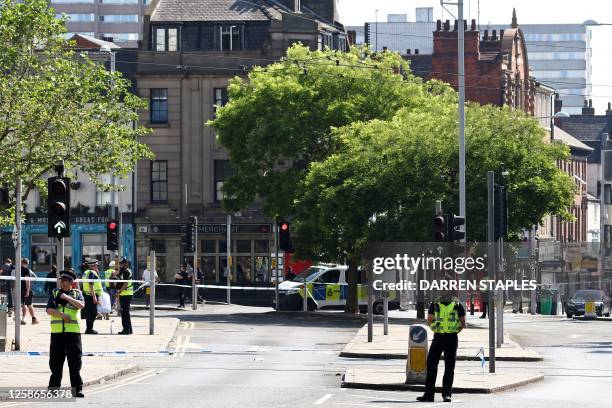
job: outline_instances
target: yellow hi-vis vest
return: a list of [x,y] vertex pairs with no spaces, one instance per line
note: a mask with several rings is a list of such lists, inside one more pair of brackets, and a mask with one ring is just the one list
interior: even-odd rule
[[[126,269],[129,273],[129,279],[128,286],[127,285],[126,289],[122,290],[119,295],[122,296],[131,296],[134,294],[133,287],[133,282],[131,281],[132,273],[130,269]],[[125,283],[121,282],[120,281],[119,285],[123,285]]]
[[[95,279],[94,286],[94,291],[97,297],[102,294],[102,285],[100,281],[99,282],[99,277],[95,271],[89,269],[84,272],[83,279]],[[90,292],[90,286],[89,286],[91,282],[83,282],[83,292],[85,295],[92,296]]]
[[460,323],[458,314],[455,308],[456,304],[452,301],[449,305],[445,305],[440,302],[434,303],[434,319],[432,323],[431,328],[434,333],[446,334],[451,333],[458,333],[459,331]]
[[[66,322],[62,319],[55,316],[51,316],[51,334],[60,333],[80,333],[80,310],[78,309],[68,302],[64,305],[58,305],[56,310],[69,316],[70,320]],[[74,294],[79,291],[76,289],[70,289],[72,290],[67,294],[72,297],[80,297]],[[52,291],[53,297],[57,297],[59,295],[60,289],[56,288]]]
[[105,278],[104,287],[106,287],[108,289],[110,286],[110,279],[114,270],[113,268],[108,268],[104,273],[104,280]]

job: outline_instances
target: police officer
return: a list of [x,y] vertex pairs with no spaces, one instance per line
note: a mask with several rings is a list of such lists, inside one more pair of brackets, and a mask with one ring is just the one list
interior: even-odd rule
[[119,264],[119,272],[118,279],[121,281],[127,281],[118,283],[119,300],[121,309],[121,317],[123,329],[117,334],[126,335],[133,334],[130,313],[130,304],[134,292],[133,290],[132,273],[128,266],[130,265],[126,258],[122,258]]
[[439,362],[441,354],[444,353],[444,359],[445,367],[443,381],[443,389],[442,394],[444,402],[451,402],[452,387],[454,376],[454,370],[458,345],[458,334],[462,329],[466,327],[465,318],[465,310],[463,306],[454,300],[451,291],[445,291],[441,293],[440,301],[433,303],[429,306],[427,321],[432,330],[434,335],[427,359],[427,372],[425,392],[423,396],[417,398],[418,401],[425,402],[434,402],[435,386]]
[[111,308],[115,307],[114,306],[115,297],[115,293],[114,283],[111,282],[112,279],[116,279],[116,262],[114,261],[110,261],[108,269],[104,273],[104,286],[108,292],[110,296],[111,302]]
[[84,311],[86,323],[86,329],[85,334],[98,334],[98,332],[93,329],[94,323],[97,317],[97,308],[98,298],[102,293],[102,285],[100,279],[99,281],[98,261],[94,259],[86,262],[88,269],[84,272],[83,277],[84,280],[94,280],[91,282],[83,281],[83,291],[85,303],[85,307]]
[[62,379],[64,360],[67,359],[69,369],[71,386],[76,397],[83,397],[82,388],[83,383],[80,373],[82,363],[81,359],[82,349],[80,330],[80,311],[84,306],[83,294],[77,289],[72,289],[72,284],[76,277],[74,273],[69,271],[60,271],[60,287],[52,290],[47,304],[46,311],[51,318],[51,336],[49,358],[49,365],[51,372],[49,383],[49,388],[60,388]]

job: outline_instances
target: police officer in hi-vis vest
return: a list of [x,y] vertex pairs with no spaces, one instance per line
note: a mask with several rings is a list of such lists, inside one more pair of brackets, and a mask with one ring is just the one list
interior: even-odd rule
[[465,316],[465,310],[463,306],[454,300],[451,291],[443,291],[438,302],[431,303],[429,307],[427,320],[429,325],[434,333],[433,341],[430,347],[427,359],[427,372],[425,392],[423,396],[417,398],[418,401],[425,402],[434,402],[435,386],[437,375],[439,361],[442,353],[444,353],[444,362],[445,366],[443,380],[443,387],[442,394],[444,402],[451,402],[452,387],[454,376],[454,372],[458,342],[458,334],[462,329],[466,327]]
[[84,306],[83,294],[77,289],[72,289],[72,284],[76,279],[76,275],[69,271],[60,271],[60,287],[52,290],[47,304],[46,311],[51,318],[51,336],[49,358],[49,364],[51,371],[49,383],[49,388],[60,388],[62,379],[64,360],[67,359],[69,369],[71,386],[73,390],[73,395],[83,398],[82,387],[83,382],[80,375],[82,350],[80,328],[80,311]]
[[90,282],[84,281],[83,284],[83,293],[85,302],[84,315],[86,322],[86,329],[85,334],[99,334],[93,328],[97,315],[97,309],[98,297],[100,297],[102,293],[102,285],[100,279],[99,281],[98,261],[94,259],[86,262],[89,268],[84,272],[83,277],[84,280],[94,280]]
[[131,270],[129,268],[129,263],[128,261],[124,256],[119,263],[119,271],[118,280],[123,281],[117,284],[118,288],[117,288],[121,310],[121,317],[123,329],[117,334],[124,335],[128,335],[133,334],[131,322],[130,309],[131,300],[134,293],[133,287],[132,274]]

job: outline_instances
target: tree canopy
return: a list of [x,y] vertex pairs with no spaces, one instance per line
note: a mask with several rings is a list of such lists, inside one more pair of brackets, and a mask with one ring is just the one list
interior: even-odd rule
[[102,183],[98,176],[109,173],[122,178],[131,172],[139,159],[151,158],[152,154],[146,145],[137,140],[149,132],[146,128],[132,126],[138,119],[138,110],[144,107],[143,101],[129,92],[129,81],[117,73],[111,73],[99,62],[94,62],[85,55],[75,52],[73,45],[65,39],[65,25],[45,0],[0,0],[0,142],[3,164],[0,168],[0,180],[12,189],[18,177],[24,182],[24,198],[35,187],[46,189],[43,177],[61,160],[67,169],[79,169],[85,171],[97,183]]

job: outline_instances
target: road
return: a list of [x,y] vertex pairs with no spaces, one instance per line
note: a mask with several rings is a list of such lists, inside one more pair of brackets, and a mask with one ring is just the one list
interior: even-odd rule
[[[337,356],[363,322],[333,313],[321,313],[317,316],[302,316],[298,314],[273,314],[270,309],[235,306],[206,305],[203,312],[161,312],[183,318],[172,346],[175,353],[169,357],[133,357],[143,369],[134,375],[86,389],[86,398],[73,406],[188,407],[344,407],[424,407],[445,406],[438,395],[435,403],[416,403],[414,392],[388,392],[340,389],[341,375],[348,366],[365,363],[363,359],[345,359]],[[561,408],[583,406],[612,407],[612,322],[572,322],[564,318],[506,314],[506,327],[521,344],[535,349],[546,358],[542,363],[497,363],[498,372],[510,367],[541,371],[546,375],[546,381],[510,392],[491,395],[454,395],[454,405],[491,408],[522,407]],[[470,317],[470,324],[485,325],[486,321]],[[473,366],[474,362],[458,362],[457,369]],[[378,359],[371,364],[391,364]]]

